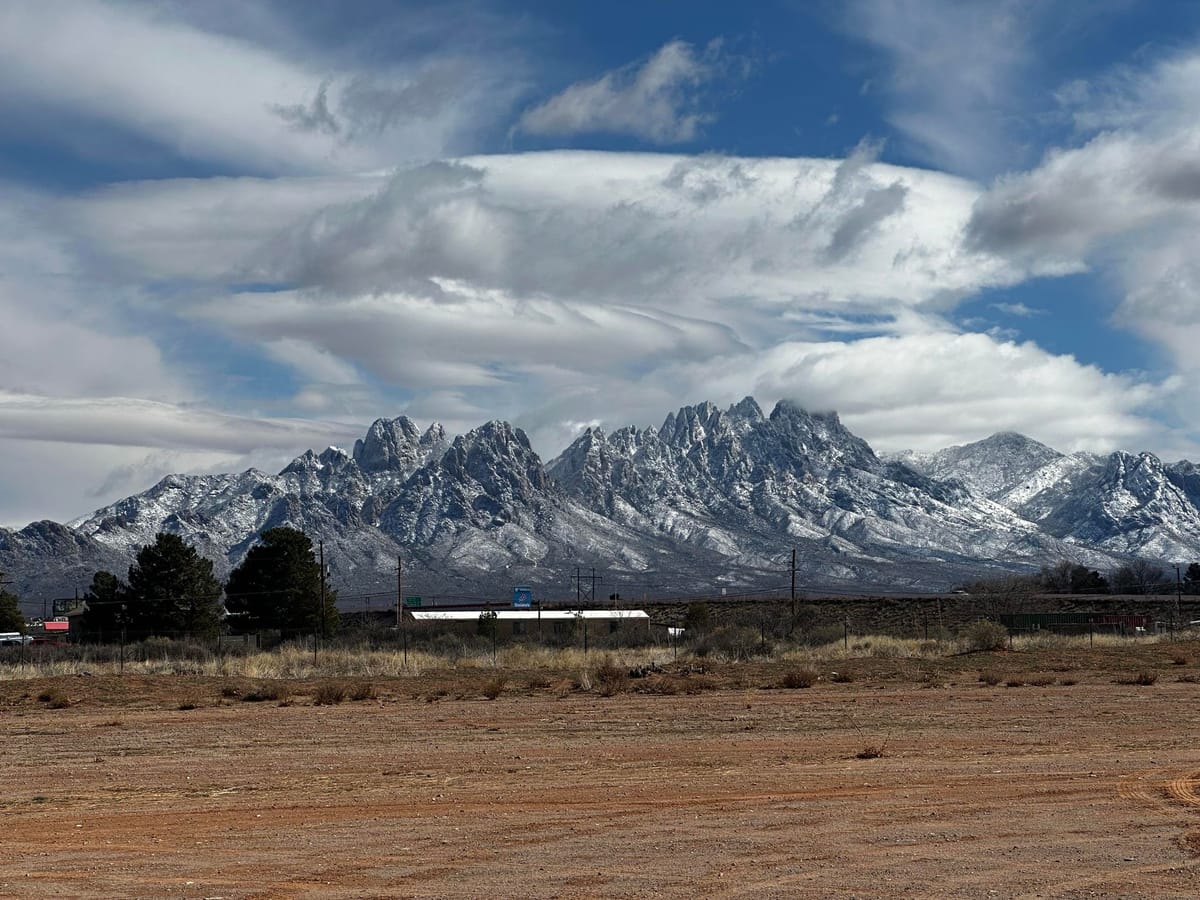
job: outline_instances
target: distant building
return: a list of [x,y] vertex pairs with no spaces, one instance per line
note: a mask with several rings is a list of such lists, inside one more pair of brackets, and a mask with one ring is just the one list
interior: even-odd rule
[[573,629],[586,626],[596,635],[616,632],[624,626],[643,626],[649,631],[651,621],[647,612],[641,610],[607,609],[564,610],[514,609],[488,610],[407,609],[404,616],[416,625],[448,625],[458,630],[475,632],[478,628],[482,614],[495,615],[498,637],[517,638],[570,634]]

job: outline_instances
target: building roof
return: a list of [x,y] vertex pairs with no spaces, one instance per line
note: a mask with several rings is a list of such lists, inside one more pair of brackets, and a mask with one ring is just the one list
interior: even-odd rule
[[[495,613],[498,621],[538,621],[570,621],[578,618],[610,621],[614,619],[622,620],[649,621],[649,614],[642,610],[606,609],[560,610],[510,609],[490,611]],[[484,610],[465,610],[409,609],[405,611],[416,621],[477,621]]]

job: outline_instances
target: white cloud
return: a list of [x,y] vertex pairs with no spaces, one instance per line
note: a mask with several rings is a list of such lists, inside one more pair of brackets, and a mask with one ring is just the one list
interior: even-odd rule
[[[126,187],[70,204],[63,219],[81,221],[88,240],[131,270],[183,278],[245,280],[248,272],[262,280],[309,286],[346,295],[414,290],[437,301],[450,281],[519,298],[661,306],[685,315],[717,316],[725,304],[738,303],[742,314],[764,309],[822,309],[851,314],[935,304],[1013,277],[1000,260],[961,248],[962,230],[979,191],[975,185],[945,175],[872,163],[865,151],[844,162],[571,152],[471,158],[402,169],[385,182],[362,180],[347,188],[345,202],[306,200],[307,181],[245,179],[215,184],[210,198],[201,183],[158,183]],[[315,188],[337,194],[339,182],[320,181]],[[154,223],[147,228],[122,227],[130,218]]]
[[1040,165],[1027,172],[1003,178],[977,202],[969,228],[971,246],[987,253],[1001,255],[1032,274],[1089,268],[1102,273],[1121,298],[1111,322],[1165,350],[1160,359],[1180,377],[1175,383],[1168,404],[1178,421],[1193,422],[1200,411],[1200,391],[1195,378],[1200,371],[1193,348],[1200,339],[1200,194],[1200,129],[1195,125],[1194,110],[1200,99],[1200,52],[1194,48],[1141,71],[1126,67],[1088,84],[1074,83],[1059,95],[1072,109],[1083,143],[1050,151]]
[[684,143],[695,139],[703,127],[716,117],[703,109],[704,87],[729,72],[720,41],[714,41],[699,52],[689,43],[673,39],[643,62],[609,72],[594,80],[579,82],[523,113],[515,129],[529,134],[558,136],[597,133],[629,134],[656,144]]
[[50,518],[66,520],[147,487],[161,476],[178,471],[238,471],[254,465],[274,471],[307,447],[347,444],[362,433],[361,426],[310,420],[231,415],[203,408],[120,397],[58,398],[0,391],[0,523],[17,527],[33,519]]
[[886,118],[908,141],[910,150],[937,166],[972,175],[988,175],[1009,169],[1022,156],[1019,85],[1032,60],[1029,44],[1031,23],[1038,11],[1020,0],[961,2],[957,0],[858,0],[848,6],[845,16],[845,30],[883,51],[888,62],[888,76],[871,82],[870,91],[882,90],[891,105]]
[[835,409],[848,426],[881,450],[930,450],[981,438],[1000,430],[1016,430],[1067,452],[1082,449],[1105,451],[1161,439],[1163,430],[1148,414],[1168,396],[1170,386],[1152,384],[1129,376],[1106,373],[1068,357],[1051,354],[1032,344],[997,340],[987,335],[939,332],[868,338],[853,341],[810,343],[783,342],[752,356],[718,359],[703,367],[682,366],[676,375],[718,394],[723,403],[747,395],[790,398],[811,409]]
[[290,53],[241,36],[212,31],[166,15],[154,6],[77,0],[68,4],[6,4],[0,7],[0,112],[43,140],[67,143],[72,151],[89,158],[104,152],[88,122],[148,140],[185,159],[222,163],[257,172],[353,171],[462,151],[476,130],[503,119],[525,88],[519,65],[506,58],[510,78],[497,80],[492,69],[499,52],[458,52],[452,47],[376,71],[329,68],[292,48]]

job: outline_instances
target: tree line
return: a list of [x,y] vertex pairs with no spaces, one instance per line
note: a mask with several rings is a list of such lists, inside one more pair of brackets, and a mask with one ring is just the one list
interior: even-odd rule
[[301,531],[284,526],[263,531],[240,565],[233,570],[224,584],[214,575],[214,564],[176,534],[162,532],[151,544],[141,547],[124,580],[107,571],[96,572],[86,593],[80,629],[82,640],[109,643],[160,636],[212,639],[225,628],[234,634],[278,630],[283,638],[305,634],[331,635],[338,627],[337,592],[330,588],[313,551],[312,541]]
[[1134,560],[1105,575],[1096,570],[1071,561],[1062,561],[1052,566],[1043,566],[1038,573],[1027,575],[1009,575],[978,580],[964,585],[962,589],[970,593],[1034,593],[1144,595],[1170,594],[1178,591],[1191,595],[1200,595],[1200,562],[1194,562],[1178,570],[1173,566],[1169,569],[1146,560]]

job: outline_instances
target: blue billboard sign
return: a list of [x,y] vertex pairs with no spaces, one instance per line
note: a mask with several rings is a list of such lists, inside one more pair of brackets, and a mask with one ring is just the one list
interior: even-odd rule
[[532,589],[529,587],[520,587],[514,587],[512,607],[518,609],[530,609],[532,606]]

